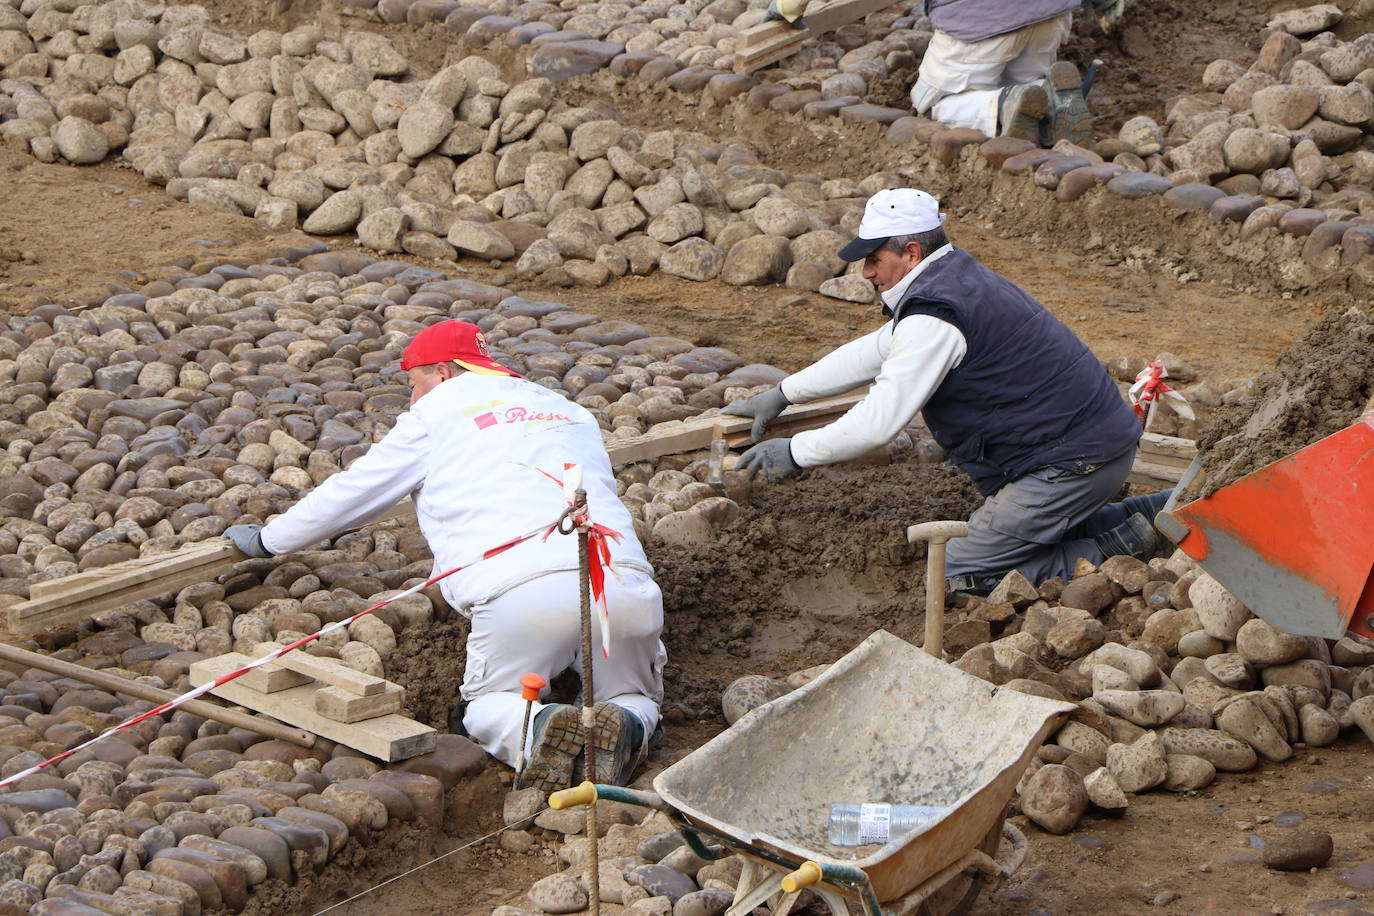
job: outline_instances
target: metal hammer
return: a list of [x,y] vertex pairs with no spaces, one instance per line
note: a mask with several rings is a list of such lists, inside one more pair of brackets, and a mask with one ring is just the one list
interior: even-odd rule
[[925,641],[923,647],[926,652],[938,659],[942,658],[945,584],[946,546],[949,539],[968,536],[968,523],[959,521],[934,521],[907,527],[908,543],[927,542]]

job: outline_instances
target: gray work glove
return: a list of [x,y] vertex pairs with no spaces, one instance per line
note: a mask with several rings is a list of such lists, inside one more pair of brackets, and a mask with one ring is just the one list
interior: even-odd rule
[[774,420],[791,404],[779,385],[765,392],[737,402],[733,402],[720,411],[724,414],[753,418],[754,422],[751,429],[751,442],[758,443],[770,423]]
[[790,438],[776,438],[759,443],[742,454],[736,464],[735,469],[745,472],[751,480],[761,470],[769,483],[776,483],[801,470],[800,466],[793,459],[790,447]]
[[230,525],[223,534],[230,539],[237,548],[249,557],[258,558],[268,558],[275,555],[264,546],[261,535],[262,525]]

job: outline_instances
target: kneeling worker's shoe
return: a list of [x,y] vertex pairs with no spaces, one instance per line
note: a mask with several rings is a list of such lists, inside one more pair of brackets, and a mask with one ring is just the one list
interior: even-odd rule
[[516,777],[515,788],[536,787],[547,794],[574,785],[574,765],[583,752],[584,736],[579,709],[565,704],[554,704],[540,709],[532,726],[532,745],[523,771]]
[[1042,124],[1049,111],[1049,100],[1045,88],[1039,83],[1013,86],[1003,89],[999,101],[999,135],[1027,140],[1039,144]]
[[1131,556],[1141,560],[1148,560],[1155,556],[1159,543],[1159,536],[1151,522],[1145,515],[1138,512],[1129,517],[1125,522],[1095,537],[1094,542],[1105,557],[1124,555]]
[[1076,66],[1069,61],[1059,61],[1052,65],[1046,82],[1049,95],[1049,105],[1050,145],[1064,139],[1079,146],[1086,146],[1092,142],[1092,119],[1083,92],[1082,78]]
[[[644,727],[637,715],[626,708],[604,702],[593,706],[594,728],[586,743],[595,748],[595,769],[597,782],[623,786],[629,783],[640,760],[644,737]],[[586,778],[585,755],[578,758],[574,768],[573,779],[576,784]]]

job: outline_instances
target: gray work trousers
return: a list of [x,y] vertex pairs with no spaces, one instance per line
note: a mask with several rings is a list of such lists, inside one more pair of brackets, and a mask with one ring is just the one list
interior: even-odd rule
[[1018,570],[1035,584],[1057,576],[1070,578],[1079,557],[1096,564],[1105,559],[1092,538],[1124,522],[1129,513],[1118,503],[1108,504],[1125,482],[1134,461],[1135,448],[1084,474],[1051,467],[1036,469],[1010,482],[987,499],[969,518],[969,536],[948,542],[946,576],[968,575],[995,585],[1007,572]]

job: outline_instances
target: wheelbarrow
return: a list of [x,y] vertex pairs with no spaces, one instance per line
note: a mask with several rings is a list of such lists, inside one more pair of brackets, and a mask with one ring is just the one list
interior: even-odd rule
[[1176,499],[1198,475],[1202,459],[1195,459],[1155,522],[1158,529],[1259,616],[1281,630],[1293,634],[1338,639],[1348,630],[1374,638],[1374,537],[1370,537],[1374,508],[1374,404],[1372,400],[1362,418],[1351,426],[1238,479],[1202,498],[1178,506]]
[[[655,778],[652,792],[588,783],[551,795],[550,806],[560,809],[604,798],[665,811],[693,851],[706,860],[740,852],[745,862],[728,916],[743,916],[777,895],[771,913],[784,916],[804,888],[813,888],[835,916],[848,916],[851,902],[869,916],[940,916],[965,912],[986,884],[1008,878],[1024,860],[1025,838],[1004,820],[1012,793],[1031,757],[1075,706],[995,686],[958,670],[885,631],[877,631],[809,684],[755,710]],[[831,804],[848,802],[922,805],[934,810],[922,825],[883,844],[853,847],[831,845],[827,830]]]

